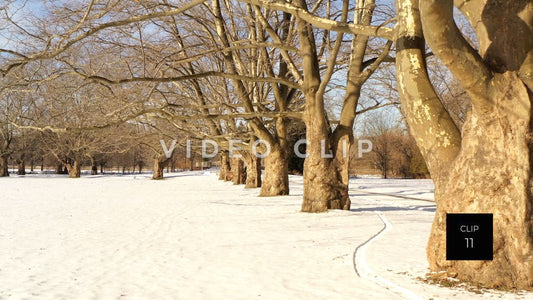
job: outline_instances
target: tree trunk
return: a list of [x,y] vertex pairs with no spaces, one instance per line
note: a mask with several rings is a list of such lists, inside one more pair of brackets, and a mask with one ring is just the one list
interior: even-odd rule
[[245,188],[256,188],[261,187],[262,183],[261,176],[261,158],[258,157],[252,153],[250,153],[246,159],[245,161],[246,165],[246,184]]
[[9,176],[9,170],[8,161],[8,157],[3,155],[4,156],[0,156],[0,177],[5,177]]
[[240,158],[232,158],[231,161],[231,168],[233,177],[232,180],[234,185],[244,184],[246,180],[245,178],[244,169],[244,163],[242,159]]
[[[533,143],[532,92],[527,87],[527,76],[531,74],[531,65],[525,61],[528,52],[531,59],[533,40],[531,29],[521,18],[531,20],[532,11],[525,9],[528,1],[467,1],[461,8],[473,24],[479,39],[479,52],[468,45],[454,24],[452,1],[431,1],[401,0],[398,4],[398,35],[396,60],[397,64],[398,88],[409,125],[434,180],[437,208],[427,249],[428,260],[433,271],[447,271],[457,273],[457,278],[490,287],[529,289],[533,288]],[[493,260],[446,260],[446,213],[493,213]],[[450,70],[466,90],[472,102],[472,109],[460,133],[434,91],[428,78],[423,56],[424,46],[419,11],[422,15],[425,36],[432,50]]]
[[17,167],[18,169],[17,174],[20,175],[26,175],[25,168],[25,163],[24,159],[21,159],[17,161]]
[[[324,144],[325,153],[328,153],[331,148],[329,137],[331,131],[327,121],[324,107],[323,94],[319,92],[321,82],[315,41],[311,25],[300,20],[297,25],[300,41],[300,50],[303,57],[303,71],[305,80],[302,89],[306,102],[304,114],[304,119],[306,126],[306,138],[308,143],[306,148],[307,156],[304,163],[304,188],[302,208],[302,212],[324,212],[331,208],[338,208],[342,207],[341,203],[346,202],[348,195],[343,192],[345,188],[342,184],[337,172],[333,172],[334,166],[332,163],[332,158],[325,158],[322,154],[322,140]],[[301,7],[306,9],[306,5],[305,1],[301,0],[296,3]]]
[[91,170],[91,175],[97,175],[98,173],[98,169],[97,165],[92,165]]
[[289,195],[288,164],[288,158],[287,151],[278,143],[271,145],[271,152],[264,159],[265,170],[261,188],[260,196],[270,196]]
[[[434,271],[445,270],[457,273],[460,279],[480,283],[486,286],[494,287],[533,288],[533,213],[532,209],[533,197],[533,144],[530,137],[533,135],[530,99],[523,84],[513,72],[495,76],[491,89],[487,93],[494,106],[488,111],[473,110],[463,128],[463,141],[461,151],[447,176],[435,179],[435,198],[437,209],[427,250],[430,266]],[[492,261],[446,261],[446,213],[492,213],[494,225],[493,245],[494,257]]]
[[66,169],[67,167],[68,173],[70,178],[79,178],[81,175],[81,167],[78,161],[76,160],[75,160],[71,163],[66,164]]
[[176,172],[176,160],[174,157],[171,162],[171,172]]
[[220,173],[219,178],[220,180],[229,181],[232,179],[231,172],[231,168],[228,155],[229,156],[227,152],[224,152],[220,154],[221,158],[221,162]]
[[17,174],[20,175],[26,175],[25,168],[25,155],[23,152],[16,161],[17,165]]
[[91,159],[91,175],[97,175],[98,173],[98,169],[96,161],[93,159]]
[[[305,160],[304,165],[304,194],[302,208],[302,212],[324,212],[330,209],[350,209],[350,203],[347,184],[344,184],[342,177],[333,158],[323,157],[322,152],[329,154],[331,149],[328,137],[318,130],[317,126],[307,126],[307,138],[308,142],[307,149],[308,156]],[[322,141],[324,141],[324,152],[322,149]]]
[[164,175],[164,169],[166,166],[171,160],[171,158],[168,158],[164,155],[163,155],[153,160],[155,161],[154,162],[153,173],[152,179],[157,180],[163,179]]
[[159,159],[155,159],[154,162],[153,174],[152,179],[156,180],[163,179],[164,174],[164,167]]
[[[334,156],[335,154],[333,163],[335,167],[335,171],[339,174],[337,176],[341,179],[341,183],[345,186],[346,190],[345,192],[348,193],[349,178],[350,156],[350,149],[354,141],[353,132],[352,127],[349,129],[338,126],[334,133],[333,140],[334,150],[333,148]],[[351,202],[350,202],[349,197],[344,205],[343,209],[349,210]]]
[[[324,94],[328,83],[331,78],[336,55],[332,56],[325,77],[321,78],[317,54],[317,50],[312,27],[300,19],[297,26],[300,43],[300,49],[303,60],[303,67],[304,81],[302,89],[306,102],[304,114],[304,120],[306,125],[307,155],[304,164],[304,191],[302,207],[303,212],[324,212],[330,209],[350,209],[350,202],[348,194],[349,155],[343,156],[344,147],[339,148],[339,142],[349,141],[353,138],[351,133],[361,87],[386,55],[380,56],[367,72],[363,74],[363,62],[367,41],[366,37],[356,36],[352,45],[352,51],[347,81],[347,87],[339,127],[332,134],[324,106]],[[362,19],[357,18],[356,22],[362,24],[370,23],[374,5],[373,1],[367,1],[363,11],[357,15],[364,15]],[[307,10],[307,3],[303,0],[299,0],[294,3],[302,9]],[[344,6],[342,18],[347,20],[347,7]],[[336,43],[334,52],[340,49],[340,44]]]
[[57,162],[56,165],[55,174],[64,174],[63,170],[63,166],[64,167],[62,162]]

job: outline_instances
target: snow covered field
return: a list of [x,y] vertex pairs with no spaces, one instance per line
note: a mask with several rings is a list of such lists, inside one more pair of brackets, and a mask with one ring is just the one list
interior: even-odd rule
[[[291,196],[265,198],[257,197],[258,190],[219,181],[214,173],[184,172],[171,174],[164,181],[151,181],[149,175],[107,176],[89,176],[79,179],[37,176],[0,178],[0,299],[432,299],[533,299],[533,293],[486,292],[481,294],[427,284],[418,279],[428,273],[425,248],[435,208],[431,199],[433,186],[430,180],[351,179],[352,210],[313,214],[299,213],[302,195],[302,177],[291,177]],[[401,197],[393,197],[383,194],[393,194]]]

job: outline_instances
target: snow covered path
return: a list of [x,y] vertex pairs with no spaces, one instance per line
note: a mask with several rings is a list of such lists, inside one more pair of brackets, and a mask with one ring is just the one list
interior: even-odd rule
[[[302,194],[302,177],[291,177],[291,196],[265,198],[257,197],[258,191],[218,181],[215,175],[196,172],[170,174],[167,180],[153,181],[147,176],[93,176],[77,179],[41,177],[0,178],[0,299],[399,299],[416,295],[422,299],[481,299],[492,298],[515,299],[533,299],[532,293],[522,295],[499,293],[481,295],[424,284],[415,278],[426,273],[425,247],[434,211],[432,199],[432,183],[428,180],[400,180],[354,179],[351,184],[352,211],[332,211],[322,214],[299,213]],[[391,224],[364,248],[363,260],[367,276],[359,276],[355,273],[353,256],[355,249],[380,231],[383,224],[380,214]],[[408,293],[378,281],[369,274],[374,274]],[[395,194],[404,198],[381,195],[375,193]]]

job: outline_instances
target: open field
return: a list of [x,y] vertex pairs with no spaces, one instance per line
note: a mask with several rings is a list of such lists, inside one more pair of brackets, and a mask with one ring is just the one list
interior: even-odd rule
[[352,211],[332,211],[321,214],[307,214],[299,212],[302,196],[302,177],[291,176],[291,196],[266,198],[257,197],[258,191],[218,180],[213,172],[198,172],[169,173],[166,180],[158,181],[149,180],[149,175],[107,176],[89,176],[78,179],[39,175],[35,176],[0,178],[0,299],[431,299],[533,299],[533,293],[485,292],[481,294],[427,284],[418,279],[428,273],[425,248],[435,208],[431,180],[386,180],[367,178],[351,179]]

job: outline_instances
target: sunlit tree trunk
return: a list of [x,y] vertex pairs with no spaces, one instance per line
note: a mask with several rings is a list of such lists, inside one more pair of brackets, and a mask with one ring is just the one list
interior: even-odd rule
[[270,140],[271,152],[265,157],[264,162],[265,169],[264,176],[261,188],[260,196],[270,196],[289,195],[288,164],[288,150],[286,120],[279,118],[276,123],[276,135]]
[[234,185],[245,184],[246,178],[245,180],[244,167],[244,161],[240,158],[232,158],[231,161],[231,168],[233,176],[232,180]]
[[286,150],[277,143],[271,147],[271,152],[264,160],[265,171],[260,194],[262,196],[270,196],[289,195],[288,169],[288,156]]
[[167,165],[171,162],[175,151],[173,150],[170,156],[164,155],[160,155],[154,159],[154,163],[152,179],[156,180],[163,179],[164,175],[164,170]]
[[[457,30],[453,21],[453,1],[420,1],[420,18],[417,0],[399,0],[398,5],[397,77],[400,95],[410,128],[425,159],[435,184],[435,198],[437,209],[427,250],[428,257],[432,271],[444,270],[457,273],[458,278],[490,287],[521,288],[533,288],[533,257],[532,170],[533,156],[531,102],[531,65],[533,42],[532,26],[522,20],[531,20],[533,15],[531,9],[527,10],[528,1],[480,1],[464,2],[461,8],[469,18],[477,33],[480,47],[479,52],[471,48]],[[446,260],[446,213],[492,213],[494,220],[494,260],[488,261]],[[472,108],[460,134],[429,83],[422,54],[423,46],[422,24],[426,39],[434,52],[461,83],[471,98]]]
[[251,153],[250,153],[245,157],[246,169],[246,183],[245,188],[256,188],[261,187],[262,183],[261,176],[261,158]]
[[220,154],[220,158],[221,164],[220,169],[219,180],[229,181],[228,180],[229,173],[231,169],[229,159],[229,155],[227,152],[223,152],[221,153]]
[[79,178],[81,175],[81,166],[78,160],[75,159],[65,164],[66,167],[70,178]]

